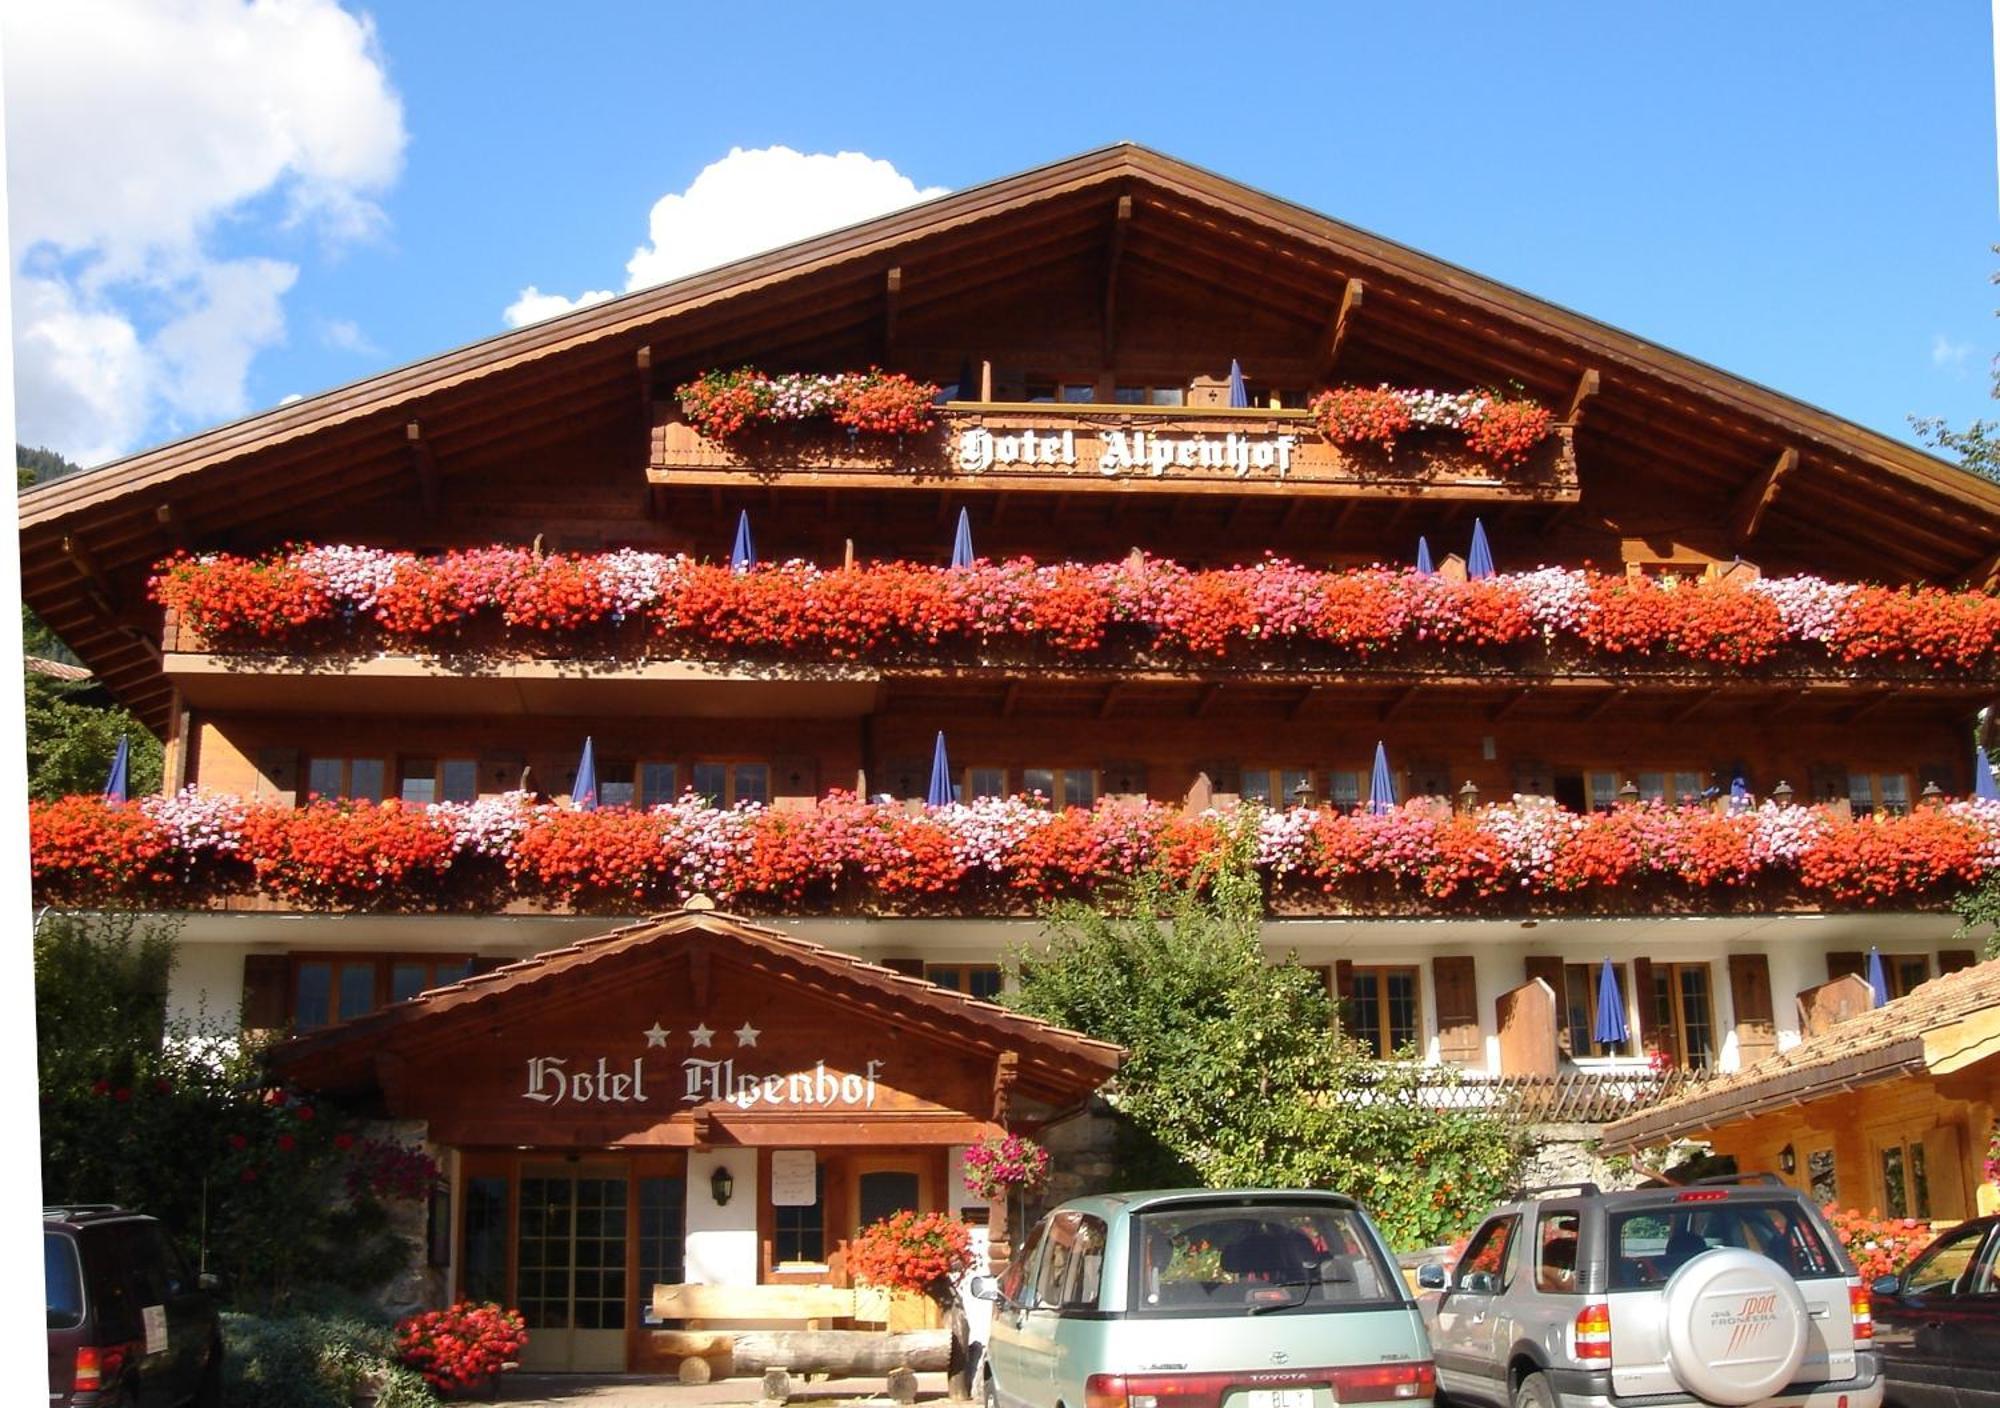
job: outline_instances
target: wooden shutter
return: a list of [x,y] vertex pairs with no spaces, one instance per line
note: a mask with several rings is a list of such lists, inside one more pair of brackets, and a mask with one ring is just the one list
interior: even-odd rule
[[526,755],[516,751],[489,752],[480,753],[477,764],[478,774],[477,785],[481,796],[496,795],[524,788],[526,780],[524,776],[527,766]]
[[773,760],[771,775],[771,796],[774,802],[784,799],[811,803],[819,795],[817,760],[809,755],[780,755]]
[[1866,967],[1866,955],[1858,951],[1829,951],[1826,956],[1829,980],[1851,975],[1864,975]]
[[1567,1008],[1565,966],[1563,958],[1552,956],[1531,956],[1524,959],[1525,977],[1530,980],[1539,978],[1547,984],[1553,997],[1556,1017],[1554,1028],[1554,1048],[1562,1054],[1570,1055],[1570,1034],[1566,1016]]
[[924,976],[925,965],[923,959],[893,958],[877,960],[881,965],[901,975],[920,978]]
[[1554,796],[1553,770],[1546,762],[1529,759],[1517,759],[1513,765],[1514,790],[1518,795],[1549,798]]
[[1475,959],[1470,956],[1441,956],[1433,958],[1432,969],[1441,1059],[1452,1062],[1477,1064],[1482,1056],[1476,987]]
[[930,761],[916,758],[898,758],[887,761],[880,770],[880,779],[874,783],[878,793],[888,795],[897,800],[922,800],[927,797],[930,771]]
[[1850,801],[1848,771],[1843,765],[1822,762],[1811,766],[1808,772],[1808,795],[1794,800],[1812,804]]
[[244,957],[241,1011],[241,1026],[245,1033],[272,1032],[284,1028],[289,1020],[290,994],[290,960],[285,954],[252,954]]
[[1776,1048],[1773,1002],[1768,957],[1763,954],[1735,954],[1728,957],[1728,970],[1738,1049],[1739,1065],[1747,1065],[1773,1054]]
[[1142,761],[1122,760],[1106,762],[1099,771],[1104,793],[1109,796],[1144,796],[1148,791],[1146,766]]
[[1938,955],[1938,964],[1940,976],[1963,970],[1975,966],[1980,960],[1973,950],[1941,950]]
[[1351,960],[1340,959],[1333,966],[1332,996],[1335,1004],[1337,1024],[1344,1029],[1351,1026],[1355,984],[1354,965]]
[[256,789],[257,800],[297,806],[300,786],[300,758],[298,748],[271,747],[258,750],[256,761],[258,775]]
[[470,960],[468,976],[476,976],[494,971],[516,960],[511,958],[491,956],[476,956]]
[[1632,960],[1633,999],[1638,1018],[1637,1036],[1641,1052],[1651,1051],[1657,1043],[1658,1019],[1654,983],[1653,965],[1649,958],[1637,957]]
[[1920,1140],[1925,1162],[1925,1180],[1928,1187],[1930,1204],[1925,1216],[1941,1220],[1960,1220],[1972,1215],[1975,1210],[1968,1206],[1965,1183],[1965,1161],[1962,1154],[1959,1125],[1940,1125],[1923,1133]]

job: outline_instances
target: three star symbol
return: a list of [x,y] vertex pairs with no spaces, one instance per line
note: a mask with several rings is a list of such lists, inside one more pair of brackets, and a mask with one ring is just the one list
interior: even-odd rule
[[[712,1049],[716,1031],[706,1026],[704,1021],[688,1032],[693,1047]],[[665,1047],[671,1033],[656,1020],[652,1027],[642,1032],[646,1039],[648,1048]],[[740,1047],[755,1047],[762,1032],[746,1021],[743,1025],[732,1033]]]

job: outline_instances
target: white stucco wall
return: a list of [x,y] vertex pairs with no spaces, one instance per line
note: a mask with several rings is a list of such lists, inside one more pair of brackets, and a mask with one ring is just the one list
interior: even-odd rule
[[[690,1152],[688,1159],[685,1237],[685,1275],[690,1284],[723,1285],[755,1285],[759,1278],[757,1217],[758,1151],[739,1149]],[[717,1166],[727,1167],[734,1179],[735,1191],[727,1207],[717,1207],[712,1196],[710,1179]]]

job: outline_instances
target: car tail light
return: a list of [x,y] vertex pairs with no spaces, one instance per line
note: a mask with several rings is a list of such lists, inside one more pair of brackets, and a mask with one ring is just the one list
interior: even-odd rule
[[1216,1408],[1230,1391],[1266,1387],[1307,1387],[1326,1383],[1338,1403],[1385,1402],[1431,1398],[1436,1392],[1435,1366],[1430,1360],[1385,1364],[1257,1372],[1253,1374],[1219,1373],[1092,1375],[1085,1382],[1084,1408]]
[[1848,1283],[1848,1294],[1852,1324],[1852,1338],[1857,1349],[1872,1347],[1873,1333],[1872,1305],[1869,1289],[1857,1278],[1851,1278]]
[[1598,1302],[1587,1305],[1577,1313],[1574,1323],[1575,1357],[1580,1360],[1609,1361],[1612,1356],[1610,1310],[1608,1303]]
[[99,1349],[94,1346],[79,1346],[76,1352],[73,1386],[76,1391],[97,1390],[103,1387],[103,1367]]
[[1692,1203],[1721,1201],[1727,1199],[1728,1191],[1721,1189],[1712,1190],[1678,1192],[1674,1201],[1678,1203]]

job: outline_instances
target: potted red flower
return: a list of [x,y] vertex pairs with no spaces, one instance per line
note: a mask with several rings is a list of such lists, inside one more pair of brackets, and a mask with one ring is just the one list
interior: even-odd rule
[[518,1367],[518,1356],[529,1340],[521,1313],[493,1303],[460,1302],[446,1309],[421,1312],[400,1322],[397,1327],[399,1355],[404,1364],[419,1371],[432,1387],[449,1396],[489,1391],[498,1375]]

